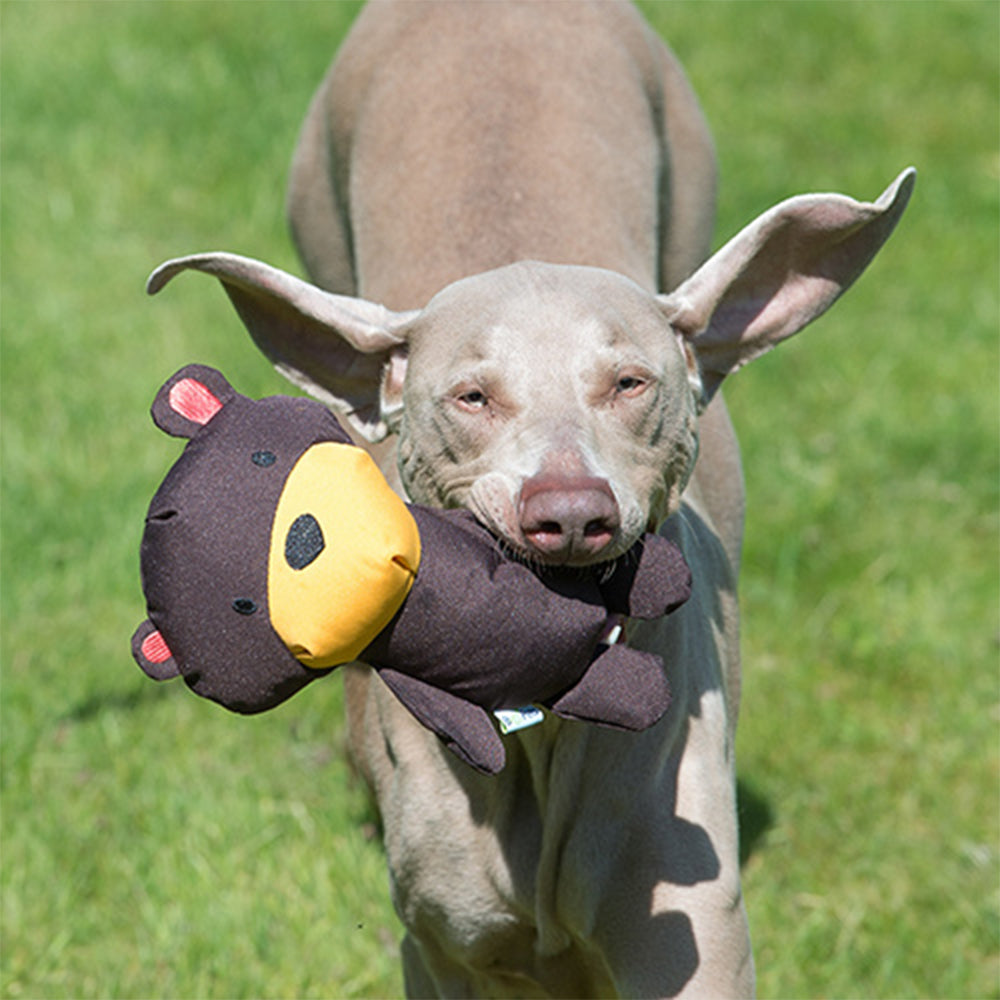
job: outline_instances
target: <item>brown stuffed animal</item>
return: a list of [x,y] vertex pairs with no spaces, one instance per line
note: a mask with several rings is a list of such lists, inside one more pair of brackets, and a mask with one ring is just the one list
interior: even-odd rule
[[629,730],[645,729],[664,715],[671,695],[661,658],[604,641],[624,615],[650,619],[674,611],[690,594],[690,573],[676,545],[650,534],[614,564],[593,570],[532,568],[504,554],[496,539],[466,511],[406,505],[394,494],[367,453],[353,445],[330,411],[312,400],[280,396],[254,401],[239,394],[216,370],[192,364],[175,374],[158,392],[151,411],[156,424],[167,433],[191,439],[150,503],[141,550],[142,577],[149,617],[133,635],[133,654],[146,673],[159,681],[180,674],[195,692],[240,713],[270,709],[338,665],[358,659],[371,664],[404,705],[464,761],[487,774],[501,770],[506,755],[490,712],[538,704],[561,716]]

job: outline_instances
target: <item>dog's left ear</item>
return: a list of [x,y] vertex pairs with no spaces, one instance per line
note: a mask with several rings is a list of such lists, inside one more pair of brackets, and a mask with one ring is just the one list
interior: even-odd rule
[[173,259],[156,268],[148,280],[147,291],[153,295],[182,270],[196,270],[217,277],[258,347],[292,383],[334,408],[355,431],[371,442],[382,440],[390,431],[383,411],[401,387],[402,374],[405,368],[406,327],[419,311],[395,312],[365,299],[330,293],[262,262],[235,254],[214,252]]
[[911,167],[900,174],[875,203],[861,203],[839,194],[808,194],[784,201],[752,222],[671,293],[659,297],[672,327],[690,342],[700,362],[706,404],[725,376],[794,334],[824,312],[855,281],[891,234],[909,201],[916,175]]

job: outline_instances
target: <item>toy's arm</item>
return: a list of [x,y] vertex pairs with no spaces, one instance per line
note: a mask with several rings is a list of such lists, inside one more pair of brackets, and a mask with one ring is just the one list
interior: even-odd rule
[[598,583],[601,594],[609,610],[637,618],[652,619],[670,613],[686,601],[691,593],[691,572],[680,550],[675,543],[661,536],[648,533],[618,561],[614,573],[607,579]]
[[499,735],[487,712],[483,708],[413,677],[395,670],[376,666],[379,676],[420,723],[438,735],[449,749],[465,762],[482,773],[497,774],[505,765],[505,752]]
[[546,705],[559,716],[631,731],[640,731],[653,725],[664,715],[671,701],[670,690],[662,658],[617,644],[605,648],[596,657],[578,683]]

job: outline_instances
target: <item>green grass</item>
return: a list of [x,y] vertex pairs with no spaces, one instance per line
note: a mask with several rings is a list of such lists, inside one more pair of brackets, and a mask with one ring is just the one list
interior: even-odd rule
[[[191,359],[217,365],[250,395],[284,388],[252,348],[215,283],[191,278],[151,302],[141,291],[146,273],[165,257],[201,249],[233,249],[298,271],[281,216],[287,163],[306,103],[356,8],[354,4],[6,2],[0,5],[2,380],[2,934],[0,992],[5,997],[274,997],[398,995],[397,925],[366,799],[344,763],[340,683],[320,684],[268,716],[241,721],[173,686],[152,686],[130,660],[127,637],[143,614],[136,557],[146,503],[178,447],[153,429],[146,410],[162,378]],[[746,839],[745,883],[762,997],[998,997],[997,376],[998,8],[994,3],[956,2],[649,3],[642,8],[682,56],[716,133],[722,172],[719,241],[781,197],[816,188],[871,198],[907,163],[920,169],[916,195],[896,235],[857,287],[808,333],[734,378],[727,392],[744,450],[750,504],[743,591],[746,682],[739,745]]]

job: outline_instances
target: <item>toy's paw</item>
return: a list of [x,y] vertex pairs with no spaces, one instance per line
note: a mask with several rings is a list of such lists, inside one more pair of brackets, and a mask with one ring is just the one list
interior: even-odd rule
[[631,649],[623,645],[611,645],[598,655],[579,682],[548,705],[551,710],[562,717],[601,724],[630,731],[640,731],[653,725],[663,716],[671,702],[671,694],[662,659],[656,655]]
[[691,591],[691,572],[679,547],[673,542],[661,536],[648,533],[620,559],[614,573],[607,579],[599,583],[599,588],[609,610],[644,619],[654,619],[673,611],[689,599]]
[[497,774],[505,765],[505,753],[501,739],[488,713],[479,706],[410,676],[388,668],[375,667],[380,677],[418,721],[440,737],[449,750],[476,770],[486,774]]

